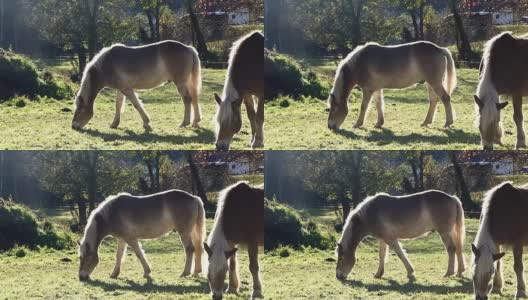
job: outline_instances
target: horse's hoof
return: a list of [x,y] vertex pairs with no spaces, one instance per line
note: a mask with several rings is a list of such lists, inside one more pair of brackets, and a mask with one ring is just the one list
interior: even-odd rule
[[526,142],[522,141],[523,142],[517,142],[516,149],[526,148]]
[[238,294],[239,290],[238,288],[230,287],[228,287],[226,291],[226,293],[237,294]]
[[184,272],[179,276],[182,277],[186,277],[190,275],[190,272]]
[[376,124],[375,127],[377,129],[382,129],[383,127],[383,125],[380,125]]
[[112,123],[110,126],[110,128],[115,129],[117,129],[119,125],[119,123]]
[[491,291],[491,293],[498,294],[498,295],[502,295],[502,287],[496,287],[494,285]]
[[256,140],[251,144],[253,145],[251,145],[253,149],[259,148],[263,148],[264,146],[264,144],[262,140]]
[[445,275],[443,276],[447,278],[448,277],[450,277],[456,272],[452,271],[447,271]]
[[453,124],[454,123],[445,123],[444,128],[449,129],[450,129]]
[[421,128],[422,127],[428,128],[431,123],[429,122],[425,122],[421,124]]
[[110,278],[115,279],[117,279],[119,274],[120,273],[113,272],[110,276]]
[[352,127],[354,128],[358,128],[357,129],[364,127],[363,126],[362,124],[356,124]]
[[194,128],[198,128],[196,129],[200,128],[200,125],[198,123],[194,123],[192,126]]
[[150,124],[147,124],[143,126],[146,131],[149,132],[153,130]]
[[189,123],[183,123],[178,127],[183,128],[185,128],[191,124]]
[[383,273],[376,273],[374,276],[375,279],[381,279],[383,275]]
[[415,282],[416,280],[416,278],[414,274],[411,274],[407,276],[410,283],[411,282]]
[[518,290],[515,296],[515,299],[526,298],[527,298],[526,291],[524,290],[520,290],[519,292]]
[[252,294],[251,299],[259,298],[263,298],[263,296],[262,291],[258,290],[260,291],[253,291]]

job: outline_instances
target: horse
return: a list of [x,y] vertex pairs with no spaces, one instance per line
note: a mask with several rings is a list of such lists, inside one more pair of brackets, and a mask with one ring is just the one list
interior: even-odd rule
[[362,240],[368,236],[372,236],[379,240],[379,267],[374,277],[379,279],[383,276],[388,247],[392,248],[403,263],[407,271],[407,276],[410,281],[416,280],[413,267],[398,240],[403,239],[413,239],[433,231],[438,232],[446,248],[448,255],[448,267],[445,277],[455,274],[455,253],[458,264],[457,276],[461,277],[465,269],[465,262],[463,254],[463,245],[465,236],[464,213],[460,200],[456,197],[437,190],[429,190],[424,192],[402,196],[393,196],[382,193],[366,198],[347,218],[344,229],[336,248],[337,259],[336,276],[338,280],[345,280],[356,263],[356,250]]
[[201,262],[203,250],[203,242],[206,235],[205,222],[205,212],[201,198],[179,190],[170,190],[160,193],[144,196],[134,196],[124,193],[109,197],[98,206],[90,215],[82,240],[79,245],[79,253],[80,261],[79,280],[87,280],[98,264],[99,260],[98,249],[103,239],[110,235],[117,239],[117,245],[116,264],[110,277],[114,279],[118,277],[126,253],[127,245],[130,245],[143,266],[145,279],[151,281],[151,270],[139,240],[157,238],[174,230],[178,231],[186,255],[184,271],[180,276],[187,276],[191,273],[193,253],[194,253],[194,274],[196,275],[202,272],[202,266]]
[[513,112],[513,118],[517,128],[517,139],[516,148],[522,148],[526,147],[526,140],[524,128],[522,106],[522,97],[528,95],[528,72],[526,71],[528,67],[528,39],[517,38],[512,36],[511,32],[504,32],[494,37],[487,42],[481,62],[479,76],[480,78],[476,93],[474,96],[477,119],[481,138],[481,144],[484,150],[492,150],[495,143],[501,145],[501,140],[503,132],[501,120],[501,111],[507,106],[508,102],[500,102],[499,95],[508,95],[512,97],[514,114]]
[[75,100],[75,111],[72,123],[72,129],[81,130],[92,118],[94,114],[94,102],[99,92],[105,87],[117,89],[115,117],[110,127],[115,129],[119,126],[121,114],[124,110],[125,96],[131,101],[143,120],[143,127],[148,131],[152,130],[150,123],[150,118],[134,91],[136,89],[148,89],[153,88],[167,81],[174,82],[183,100],[185,109],[184,118],[180,126],[185,127],[190,124],[191,116],[191,104],[193,111],[193,127],[199,127],[201,116],[200,108],[198,102],[198,97],[201,87],[201,69],[199,56],[195,49],[175,41],[164,41],[136,47],[130,47],[120,44],[115,44],[108,48],[104,48],[87,64],[82,77],[80,88]]
[[260,148],[264,147],[264,81],[263,77],[264,63],[264,36],[259,32],[255,31],[243,37],[234,43],[233,47],[230,53],[229,65],[226,78],[222,97],[215,93],[214,96],[217,104],[216,121],[216,148],[219,150],[228,150],[234,135],[240,131],[242,124],[241,109],[242,101],[245,104],[252,131],[252,139],[251,144],[252,148]]
[[[514,187],[511,182],[505,182],[489,190],[484,197],[479,228],[474,242],[472,246],[472,269],[474,292],[476,300],[487,299],[490,292],[502,293],[503,283],[501,260],[505,253],[501,251],[501,246],[506,245],[511,246],[513,251],[514,269],[517,279],[517,286],[516,299],[527,297],[523,271],[523,246],[528,245],[528,223],[526,219],[528,212],[528,186]],[[493,286],[489,284],[493,276]]]
[[209,258],[208,272],[207,276],[213,300],[222,299],[226,274],[229,270],[229,283],[226,293],[238,293],[240,282],[238,273],[237,250],[237,245],[246,246],[249,256],[249,269],[253,278],[253,284],[252,299],[262,297],[262,287],[259,270],[258,249],[264,245],[264,193],[263,188],[250,186],[247,182],[239,182],[224,189],[220,194],[214,224],[207,241],[204,246]]
[[329,111],[328,126],[330,130],[338,130],[348,115],[348,99],[352,89],[356,86],[360,87],[363,93],[360,114],[354,128],[359,128],[363,126],[368,110],[370,102],[374,99],[378,114],[376,128],[382,128],[384,124],[384,103],[383,88],[403,89],[424,80],[427,84],[430,104],[428,112],[422,126],[427,126],[433,123],[439,96],[445,106],[446,116],[445,128],[451,126],[454,121],[454,112],[451,105],[451,96],[457,84],[455,65],[450,51],[446,48],[442,48],[432,43],[424,41],[420,41],[395,46],[383,46],[372,42],[359,46],[340,63],[337,69],[333,87],[328,100]]

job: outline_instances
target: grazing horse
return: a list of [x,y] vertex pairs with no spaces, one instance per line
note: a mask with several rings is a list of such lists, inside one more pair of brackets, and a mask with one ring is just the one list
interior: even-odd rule
[[510,32],[506,32],[496,36],[487,42],[481,63],[480,70],[480,79],[474,100],[475,100],[478,119],[478,125],[481,136],[481,145],[486,150],[492,150],[495,142],[500,145],[503,132],[500,113],[509,102],[500,102],[499,95],[508,95],[512,97],[514,114],[513,118],[517,128],[517,141],[516,148],[521,148],[526,147],[526,139],[524,129],[522,106],[522,96],[528,96],[528,39],[514,38]]
[[336,278],[344,281],[356,263],[356,250],[362,240],[367,236],[373,236],[379,240],[379,266],[374,278],[379,278],[383,276],[388,247],[393,249],[405,266],[409,280],[415,280],[414,269],[407,257],[398,240],[403,239],[414,239],[432,231],[438,232],[446,248],[449,257],[446,277],[455,274],[455,253],[458,264],[457,276],[461,277],[465,269],[465,263],[463,253],[463,246],[465,234],[464,213],[460,200],[456,197],[436,190],[431,190],[423,192],[404,196],[392,196],[382,193],[366,199],[347,217],[343,232],[336,249],[338,259],[336,271]]
[[[514,187],[511,182],[505,182],[488,191],[484,198],[479,228],[475,241],[472,245],[472,269],[474,292],[476,300],[487,299],[490,291],[500,293],[502,292],[503,283],[501,263],[500,259],[506,254],[500,250],[502,245],[512,246],[514,263],[513,267],[517,278],[517,289],[516,298],[526,298],[526,289],[523,272],[523,263],[522,258],[524,246],[528,245],[528,223],[527,219],[528,211],[528,187]],[[493,276],[493,284],[491,289],[490,282]]]
[[125,96],[131,101],[143,120],[143,125],[146,130],[151,130],[150,118],[134,91],[136,89],[148,89],[156,87],[166,81],[174,82],[183,100],[185,108],[184,118],[181,127],[189,126],[191,117],[191,104],[194,117],[193,126],[198,128],[201,118],[198,97],[201,86],[201,71],[200,60],[195,49],[175,41],[164,41],[156,43],[137,47],[128,47],[121,44],[116,44],[108,48],[102,49],[88,64],[84,71],[79,92],[75,100],[75,112],[71,127],[80,130],[90,121],[94,114],[94,102],[99,92],[105,87],[113,88],[117,90],[115,117],[110,127],[115,128],[119,126],[121,114],[124,110]]
[[208,278],[213,300],[222,299],[226,274],[229,270],[229,283],[227,292],[238,293],[240,283],[237,264],[237,244],[247,247],[249,258],[249,268],[253,278],[253,289],[251,298],[262,297],[262,287],[259,270],[258,255],[258,249],[263,246],[264,236],[264,192],[262,188],[251,187],[245,182],[239,182],[224,189],[220,194],[213,228],[204,247],[209,257]]
[[202,272],[201,260],[203,251],[203,242],[206,234],[205,230],[205,212],[200,198],[179,190],[171,190],[146,196],[133,196],[125,193],[109,197],[96,208],[90,215],[79,249],[80,261],[79,276],[80,280],[87,280],[96,267],[99,261],[98,250],[103,239],[110,235],[118,240],[115,266],[110,278],[117,278],[126,253],[127,245],[131,246],[142,265],[144,270],[144,277],[151,281],[151,270],[139,241],[143,239],[154,239],[175,230],[179,233],[186,256],[184,271],[180,276],[188,276],[191,272],[193,254],[194,252],[194,273],[198,274]]
[[446,120],[445,127],[452,125],[454,121],[454,114],[451,104],[451,95],[457,84],[455,65],[450,52],[447,48],[442,48],[430,42],[422,41],[394,46],[384,46],[374,43],[369,43],[358,47],[341,62],[337,70],[333,87],[328,101],[329,109],[328,127],[333,130],[339,129],[348,114],[348,99],[352,89],[356,86],[360,87],[363,93],[360,115],[354,127],[358,128],[363,126],[372,97],[375,102],[378,114],[376,128],[382,128],[384,124],[384,101],[383,92],[384,88],[400,89],[408,87],[421,81],[426,81],[429,94],[430,106],[425,120],[421,126],[427,126],[433,122],[439,95],[445,107],[446,113]]
[[245,104],[252,131],[252,140],[251,144],[252,148],[262,148],[264,145],[264,81],[263,77],[264,63],[264,36],[259,32],[254,32],[243,37],[236,42],[234,44],[230,54],[229,64],[222,97],[215,93],[214,95],[217,103],[216,124],[217,122],[216,139],[216,148],[220,150],[228,150],[234,135],[240,131],[242,124],[241,109],[242,101]]

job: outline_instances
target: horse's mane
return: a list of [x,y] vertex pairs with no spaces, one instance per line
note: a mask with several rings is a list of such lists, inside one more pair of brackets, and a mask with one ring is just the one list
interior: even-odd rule
[[506,181],[494,187],[486,192],[483,199],[482,209],[481,216],[482,216],[481,221],[489,217],[490,209],[490,207],[494,205],[498,202],[498,198],[496,196],[501,189],[505,187],[510,187],[515,188],[512,183],[511,181]]
[[241,181],[236,183],[235,183],[223,189],[219,194],[218,202],[217,207],[218,207],[217,212],[217,214],[220,209],[223,209],[226,203],[230,199],[229,195],[235,190],[243,187],[244,188],[253,188],[249,185],[249,181]]

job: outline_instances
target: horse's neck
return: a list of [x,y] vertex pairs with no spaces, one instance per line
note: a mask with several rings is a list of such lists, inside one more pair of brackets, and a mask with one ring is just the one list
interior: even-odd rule
[[87,230],[85,235],[85,239],[88,244],[98,250],[99,247],[106,234],[101,226],[95,220],[90,223],[90,225]]
[[484,65],[483,74],[481,79],[479,82],[477,89],[477,96],[485,101],[488,99],[492,100],[494,99],[498,99],[497,94],[497,92],[493,83],[492,80],[491,72],[487,61]]
[[221,225],[222,223],[222,215],[220,215],[217,219],[217,220],[213,229],[210,240],[208,242],[210,246],[214,245],[219,248],[227,250],[228,248],[228,242],[225,236],[225,234]]
[[477,234],[475,242],[478,249],[479,248],[484,247],[488,247],[492,253],[497,253],[498,251],[497,246],[492,237],[489,230],[489,223],[487,219],[488,218],[484,218]]
[[228,76],[228,78],[226,78],[226,81],[224,86],[223,97],[226,101],[231,101],[237,99],[239,99],[241,96],[238,91],[235,87],[231,77],[233,76]]
[[[335,83],[334,86],[334,90],[333,92],[337,99],[344,99],[344,104],[348,105],[348,99],[352,90],[353,86],[353,83],[349,82],[346,81],[343,70],[340,70]],[[350,68],[348,65],[347,66],[343,66],[343,68],[348,67],[346,68]]]

